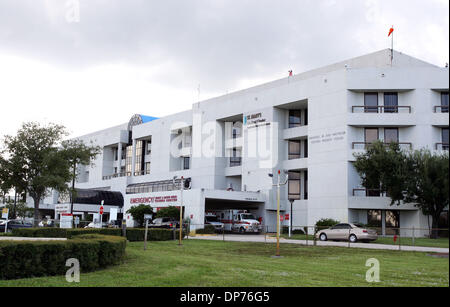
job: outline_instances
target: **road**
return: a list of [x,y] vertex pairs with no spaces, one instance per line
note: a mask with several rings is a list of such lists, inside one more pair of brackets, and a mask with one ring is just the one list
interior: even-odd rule
[[[449,248],[424,247],[418,246],[403,246],[383,244],[365,243],[351,243],[350,248],[363,248],[367,249],[390,250],[414,251],[421,252],[444,253],[449,254]],[[276,243],[276,238],[269,236],[257,235],[224,234],[226,235],[208,235],[189,237],[189,239],[229,241],[242,242]],[[348,242],[322,241],[316,241],[316,246],[350,247]],[[304,245],[313,245],[313,241],[285,239],[281,238],[279,243],[284,243]]]

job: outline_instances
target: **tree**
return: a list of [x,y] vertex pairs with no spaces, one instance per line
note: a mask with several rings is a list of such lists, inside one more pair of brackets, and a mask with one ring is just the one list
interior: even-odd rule
[[[9,209],[10,214],[9,214],[11,219],[13,219],[17,217],[25,218],[26,217],[32,217],[33,213],[33,209],[28,207],[26,203],[22,201],[20,201],[16,203],[15,204],[13,200],[8,200],[6,204],[4,205],[0,205],[0,209],[1,208],[5,207]],[[13,214],[13,210],[15,211]]]
[[69,164],[71,168],[71,181],[72,183],[70,191],[71,207],[71,212],[73,212],[73,203],[76,196],[75,186],[75,182],[79,174],[77,171],[77,165],[86,165],[91,164],[93,159],[100,153],[100,147],[91,145],[89,146],[85,144],[82,140],[69,140],[62,142],[62,152],[66,160]]
[[139,204],[138,206],[133,206],[129,209],[127,211],[139,225],[139,226],[143,226],[145,221],[144,219],[144,215],[147,214],[153,214],[153,210],[151,206],[143,204]]
[[[362,180],[362,185],[367,189],[377,189],[382,193],[386,193],[391,199],[391,205],[399,205],[403,202],[413,204],[421,210],[423,214],[432,217],[432,226],[434,229],[438,227],[439,219],[442,212],[449,204],[448,176],[449,166],[449,159],[448,154],[432,154],[427,150],[418,150],[411,152],[405,152],[400,150],[398,144],[394,143],[387,147],[382,142],[376,142],[364,153],[360,154],[356,154],[356,161],[354,165]],[[437,238],[437,231],[432,231],[431,237]]]
[[67,134],[63,126],[54,124],[50,124],[47,126],[42,126],[38,123],[32,122],[24,123],[15,136],[6,136],[4,141],[9,157],[4,159],[8,161],[10,166],[14,164],[20,166],[20,179],[14,179],[13,187],[25,180],[26,184],[26,191],[34,201],[34,225],[38,226],[39,210],[39,202],[47,194],[49,189],[53,189],[62,192],[67,190],[67,183],[71,178],[70,167],[69,162],[65,160],[58,147],[63,137]]
[[157,218],[162,217],[170,217],[175,219],[179,219],[180,215],[180,211],[179,208],[172,206],[168,206],[170,207],[161,208],[156,214],[156,216]]
[[429,150],[418,150],[408,156],[409,168],[409,174],[413,180],[407,180],[407,187],[405,197],[405,201],[409,203],[414,203],[424,214],[432,217],[432,227],[431,238],[438,238],[438,233],[439,221],[441,214],[449,204],[449,158],[448,154],[433,155]]

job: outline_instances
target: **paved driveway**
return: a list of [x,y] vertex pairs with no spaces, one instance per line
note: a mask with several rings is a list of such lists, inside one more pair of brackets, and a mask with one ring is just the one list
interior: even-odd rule
[[[383,244],[363,243],[351,243],[350,248],[364,248],[368,249],[391,250],[413,251],[424,252],[449,253],[449,248],[422,247],[418,246],[403,246]],[[201,236],[189,237],[189,239],[230,241],[245,242],[276,243],[276,238],[262,235],[251,235],[229,234],[223,235]],[[346,247],[350,246],[348,242],[320,241],[316,241],[316,246],[325,246]],[[285,239],[281,238],[279,243],[286,243],[304,245],[313,245],[313,241]]]

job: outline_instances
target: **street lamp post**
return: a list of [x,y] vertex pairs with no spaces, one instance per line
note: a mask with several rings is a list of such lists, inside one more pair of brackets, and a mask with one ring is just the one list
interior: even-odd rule
[[[180,208],[179,225],[180,225],[179,232],[179,241],[178,245],[182,246],[182,220],[183,202],[183,198],[184,182],[184,178],[182,175],[180,185]],[[174,176],[173,178],[173,182],[175,185],[175,181],[177,177],[177,176]]]
[[[286,184],[288,180],[288,178],[286,178],[285,182],[281,183],[281,172],[282,171],[278,170],[277,184],[274,184],[272,185],[277,187],[277,242],[276,253],[276,257],[280,257],[280,247],[279,243],[280,237],[280,186]],[[273,177],[273,174],[269,174],[270,177]]]
[[293,217],[293,205],[294,199],[289,199],[290,203],[290,214],[289,219],[290,217],[289,225],[290,223],[289,230],[289,238],[290,238],[292,233]]

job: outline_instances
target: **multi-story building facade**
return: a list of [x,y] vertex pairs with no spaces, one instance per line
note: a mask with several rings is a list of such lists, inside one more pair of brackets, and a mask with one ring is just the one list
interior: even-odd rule
[[[281,187],[280,205],[283,213],[289,213],[292,199],[292,224],[301,226],[312,225],[320,218],[332,218],[345,222],[358,222],[379,225],[386,232],[392,227],[428,227],[427,218],[412,204],[390,206],[390,199],[375,190],[368,191],[361,187],[359,177],[353,166],[355,153],[362,152],[374,141],[397,142],[405,149],[427,148],[436,152],[448,151],[449,145],[448,89],[449,85],[449,68],[441,68],[395,51],[391,64],[391,50],[388,49],[272,82],[194,104],[191,110],[160,118],[135,115],[128,123],[80,137],[84,141],[93,142],[103,149],[91,166],[80,166],[76,188],[119,191],[125,196],[123,212],[129,226],[133,225],[133,220],[125,211],[131,206],[142,203],[157,207],[184,205],[186,217],[190,217],[193,224],[203,224],[205,211],[223,209],[247,209],[262,219],[263,224],[274,227],[276,223],[276,191],[277,171],[281,170],[281,182],[288,178],[287,184]],[[54,195],[43,200],[43,208],[49,208],[57,202]],[[186,179],[186,191],[179,191],[181,176]]]

